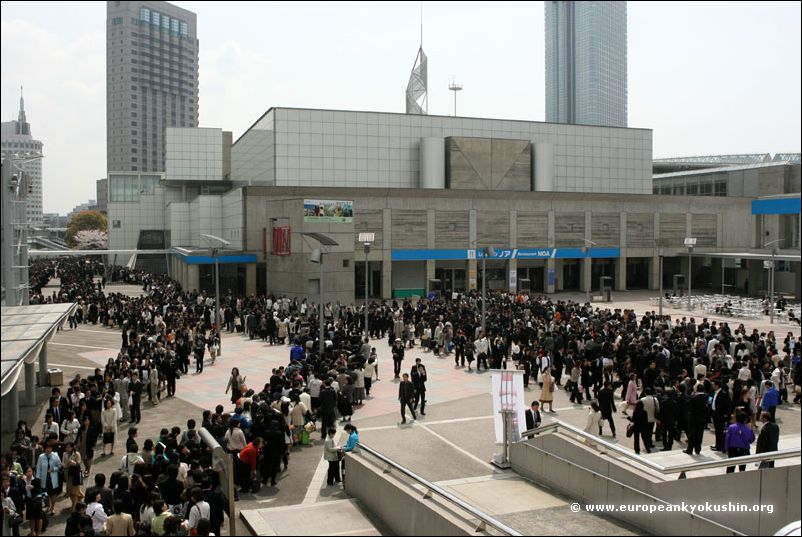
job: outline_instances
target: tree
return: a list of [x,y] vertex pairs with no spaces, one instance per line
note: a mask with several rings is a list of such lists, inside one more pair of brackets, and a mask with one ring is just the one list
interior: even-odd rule
[[93,229],[91,230],[81,230],[76,233],[73,239],[77,250],[104,250],[108,249],[108,237],[107,232]]
[[108,223],[106,216],[98,211],[88,211],[80,212],[74,215],[69,224],[65,236],[67,244],[72,248],[76,247],[75,237],[78,232],[84,230],[95,230],[107,233]]

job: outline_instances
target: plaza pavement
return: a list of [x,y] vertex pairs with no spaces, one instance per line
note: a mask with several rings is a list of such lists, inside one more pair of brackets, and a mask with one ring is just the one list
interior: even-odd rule
[[[470,372],[454,366],[453,355],[439,358],[416,347],[407,351],[402,370],[409,371],[416,357],[421,357],[428,370],[427,415],[401,427],[396,383],[393,379],[390,349],[385,339],[373,341],[379,356],[380,382],[374,382],[371,396],[362,407],[355,410],[352,422],[359,427],[361,441],[411,469],[425,478],[448,486],[455,492],[498,514],[523,524],[527,520],[536,521],[539,527],[550,519],[557,523],[570,513],[565,501],[547,492],[553,500],[540,502],[537,498],[545,492],[534,487],[532,501],[554,512],[546,516],[546,511],[535,515],[500,509],[491,502],[492,497],[465,490],[478,481],[492,481],[509,476],[487,462],[500,447],[495,446],[489,373]],[[194,375],[194,359],[189,374],[177,381],[176,398],[164,399],[157,407],[143,401],[143,420],[139,425],[139,441],[157,436],[161,428],[177,425],[184,429],[188,417],[200,422],[202,411],[222,404],[229,410],[230,400],[224,392],[231,368],[238,367],[249,386],[259,389],[269,380],[271,369],[289,363],[289,345],[271,345],[236,334],[225,333],[223,337],[221,358],[211,367],[208,354],[203,374]],[[243,494],[237,508],[241,510],[315,503],[347,499],[340,487],[326,488],[322,444],[316,432],[314,445],[293,448],[288,471],[282,474],[276,488],[266,487],[257,495]],[[121,340],[119,329],[83,324],[76,330],[64,329],[49,344],[49,364],[63,369],[65,384],[77,373],[88,375],[96,367],[101,367],[118,352]],[[554,394],[556,414],[543,413],[545,424],[553,417],[584,429],[587,406],[570,404],[567,393],[558,389]],[[800,433],[799,405],[782,405],[776,414],[781,431],[781,447],[798,446]],[[648,302],[650,293],[615,293],[620,301],[596,306],[634,309],[638,313],[655,309]],[[680,452],[686,444],[675,445],[669,462],[659,453],[646,456],[661,457],[661,465],[721,457],[707,448],[713,441],[712,432],[707,431],[702,457],[691,457]],[[117,437],[114,458],[97,456],[93,469],[111,475],[124,451],[127,425],[122,425]],[[42,406],[23,408],[21,413],[37,431],[41,429],[44,411]],[[626,419],[617,414],[618,441],[630,450],[633,442],[625,437]],[[108,285],[106,291],[141,293],[140,287]],[[49,534],[63,534],[64,514],[53,521]],[[743,323],[749,328],[767,329],[768,319]],[[799,334],[799,328],[788,325],[774,325],[780,335],[788,331]],[[616,524],[598,531],[603,534],[627,531]],[[540,388],[535,385],[529,388],[527,400],[538,399]],[[559,294],[558,299],[582,299],[584,295]],[[681,315],[691,313],[666,308],[666,314]],[[68,508],[69,500],[61,499],[57,509]],[[597,522],[572,519],[579,525]],[[49,393],[49,389],[39,388],[40,394]]]

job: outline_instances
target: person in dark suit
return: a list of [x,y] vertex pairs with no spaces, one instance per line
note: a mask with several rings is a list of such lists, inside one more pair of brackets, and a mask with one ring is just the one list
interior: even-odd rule
[[93,487],[89,487],[86,491],[85,497],[94,499],[96,494],[100,493],[101,497],[100,503],[103,505],[104,511],[108,514],[113,513],[114,493],[109,487],[106,487],[106,476],[102,473],[97,473],[94,478],[95,486]]
[[405,373],[403,375],[403,379],[399,384],[399,388],[398,399],[401,406],[402,424],[406,423],[405,411],[408,406],[411,411],[414,421],[417,417],[413,405],[415,398],[415,388],[413,383],[409,379],[409,374]]
[[687,401],[685,406],[687,413],[686,421],[688,442],[688,446],[684,453],[691,454],[700,454],[704,430],[708,417],[708,409],[707,396],[704,385],[700,383],[696,386],[696,391],[692,397]]
[[665,397],[659,407],[659,420],[661,425],[661,429],[663,445],[663,451],[671,451],[676,432],[676,423],[679,410],[679,406],[677,402],[675,390],[672,388],[667,388],[664,393]]
[[271,420],[269,428],[265,435],[265,446],[263,450],[264,457],[262,463],[261,475],[263,484],[266,484],[269,477],[271,486],[276,486],[277,473],[278,473],[285,450],[285,435],[280,429],[278,421],[274,419]]
[[728,388],[724,379],[719,379],[714,382],[714,392],[711,407],[713,415],[712,415],[715,433],[715,445],[710,447],[714,451],[724,451],[724,446],[725,432],[729,424],[732,412],[732,402],[728,392]]
[[[778,445],[780,432],[778,426],[769,412],[762,412],[760,418],[763,425],[756,444],[756,453],[766,453],[778,450]],[[774,461],[764,461],[760,463],[760,468],[774,468]]]
[[611,383],[610,381],[605,381],[602,389],[598,393],[598,402],[601,414],[601,419],[605,420],[609,423],[612,433],[614,439],[616,436],[616,430],[612,414],[616,412],[614,400],[614,394]]
[[323,389],[321,389],[319,397],[319,414],[321,418],[321,435],[323,440],[325,440],[326,431],[335,424],[336,418],[336,411],[338,399],[337,393],[332,387],[332,382],[330,377],[324,383]]
[[419,403],[420,405],[420,414],[425,417],[426,393],[426,388],[427,374],[425,366],[421,364],[421,359],[417,357],[415,366],[412,367],[410,375],[411,380],[415,388],[415,399],[414,410],[417,410]]
[[394,365],[394,378],[398,379],[400,374],[401,368],[401,363],[404,358],[404,346],[402,341],[400,338],[396,338],[395,342],[392,348],[392,354]]
[[526,426],[527,430],[531,430],[539,427],[542,421],[541,416],[539,410],[539,401],[532,401],[530,409],[525,412]]

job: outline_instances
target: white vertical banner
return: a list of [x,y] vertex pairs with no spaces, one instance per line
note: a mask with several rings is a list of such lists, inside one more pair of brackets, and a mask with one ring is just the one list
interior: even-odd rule
[[517,268],[509,270],[509,288],[510,292],[517,293],[517,287],[518,283],[517,276]]
[[517,442],[521,440],[521,434],[526,430],[525,411],[525,398],[523,382],[523,371],[513,370],[491,370],[491,384],[495,430],[496,436],[496,443],[500,444],[504,442],[503,421],[502,410],[513,410],[511,438],[512,442]]

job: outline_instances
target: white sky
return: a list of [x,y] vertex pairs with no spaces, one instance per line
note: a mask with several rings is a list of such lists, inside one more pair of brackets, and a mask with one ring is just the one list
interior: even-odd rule
[[[654,129],[654,158],[685,155],[800,151],[800,2],[628,2],[629,126]],[[420,6],[418,2],[381,3],[175,2],[198,14],[200,47],[200,125],[233,130],[235,139],[271,106],[287,106],[403,112],[406,85],[419,42]],[[105,177],[105,2],[2,2],[2,83],[1,116],[3,121],[16,120],[20,85],[25,85],[26,112],[35,137],[44,141],[44,211],[63,213],[95,196],[95,179]],[[459,116],[545,120],[543,2],[424,2],[424,47],[429,59],[429,113],[447,115],[453,114],[452,94],[447,90],[450,74],[465,84],[457,103]]]

